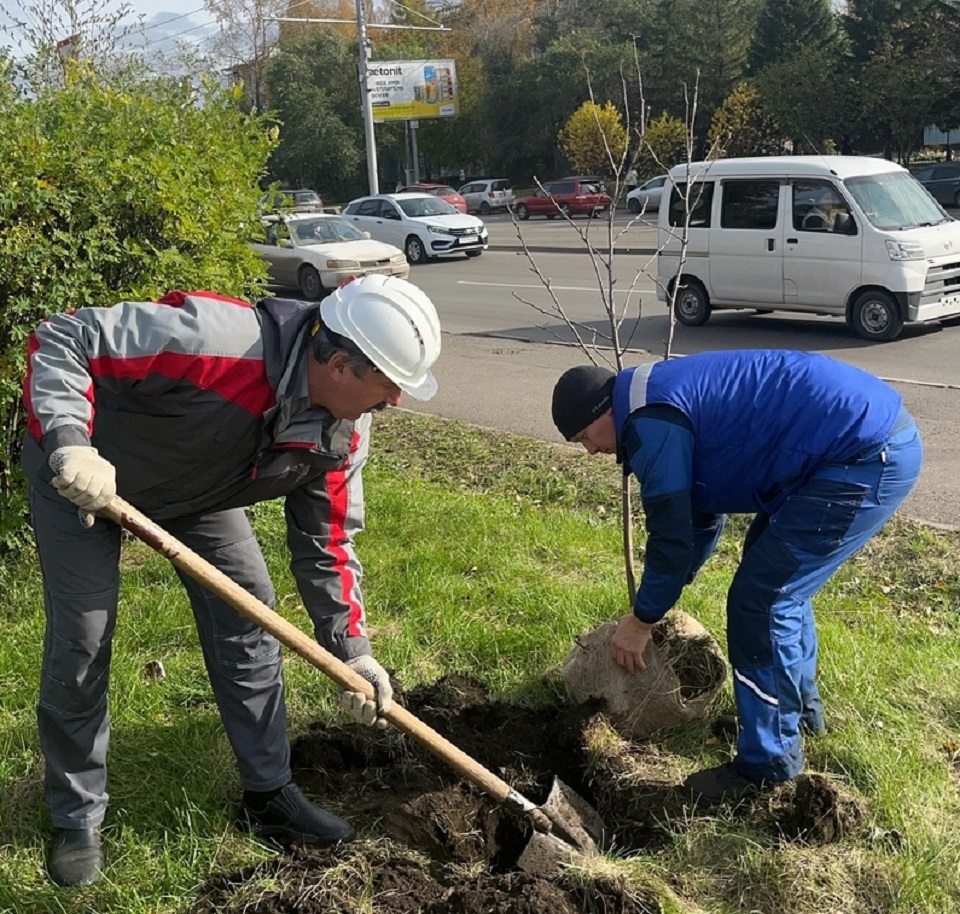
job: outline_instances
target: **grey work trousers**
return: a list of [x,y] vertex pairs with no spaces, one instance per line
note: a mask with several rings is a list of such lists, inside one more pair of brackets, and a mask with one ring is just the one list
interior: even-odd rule
[[[31,507],[44,582],[46,629],[38,710],[39,738],[45,761],[45,796],[56,828],[92,828],[102,823],[108,802],[106,761],[110,727],[108,688],[112,638],[117,617],[121,528],[99,517],[91,529],[81,527],[76,508],[52,489],[49,493],[30,489]],[[226,732],[237,760],[241,779],[246,789],[265,791],[280,787],[290,779],[290,751],[286,731],[286,711],[280,650],[277,640],[181,573],[193,609],[208,675]],[[243,510],[239,508],[164,522],[163,527],[272,608],[276,600],[263,557]]]

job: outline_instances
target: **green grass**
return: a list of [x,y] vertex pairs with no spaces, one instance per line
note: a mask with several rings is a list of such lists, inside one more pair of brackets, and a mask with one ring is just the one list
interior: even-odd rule
[[[821,682],[832,732],[807,744],[808,764],[845,782],[868,806],[865,829],[826,849],[782,844],[749,824],[724,817],[677,822],[664,846],[618,865],[627,879],[663,885],[667,911],[865,912],[942,914],[960,899],[960,771],[954,758],[960,736],[960,537],[898,519],[835,577],[816,603],[821,643]],[[393,411],[377,417],[366,485],[368,529],[359,540],[371,632],[378,657],[409,687],[454,672],[468,672],[488,683],[495,697],[528,702],[543,700],[576,633],[627,610],[620,553],[618,468],[562,447]],[[204,672],[187,600],[167,563],[136,542],[124,545],[124,585],[112,672],[111,802],[106,833],[109,877],[97,887],[66,893],[49,885],[42,867],[48,831],[34,713],[43,631],[42,586],[34,555],[0,569],[0,823],[0,912],[124,912],[160,914],[189,910],[206,875],[257,862],[271,853],[231,827],[232,808],[240,788]],[[737,519],[682,604],[724,641],[723,598],[736,562],[744,521]],[[310,630],[287,568],[281,506],[265,503],[252,512],[278,590],[278,610],[303,629]],[[333,685],[295,656],[286,666],[292,737],[318,718],[336,717]],[[675,767],[688,770],[726,758],[728,750],[708,743],[706,723],[694,722],[656,741]],[[162,659],[168,676],[159,684],[142,675],[147,662]],[[719,703],[733,707],[728,685]]]

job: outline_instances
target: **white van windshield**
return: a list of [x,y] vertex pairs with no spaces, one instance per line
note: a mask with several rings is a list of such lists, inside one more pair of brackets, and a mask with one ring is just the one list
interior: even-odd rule
[[887,172],[879,174],[845,179],[844,184],[872,225],[881,230],[907,229],[938,224],[951,219],[922,185],[908,172]]

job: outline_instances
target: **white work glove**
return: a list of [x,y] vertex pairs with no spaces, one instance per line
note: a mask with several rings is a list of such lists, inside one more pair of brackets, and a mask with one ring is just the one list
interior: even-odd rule
[[346,665],[373,685],[376,692],[376,700],[367,697],[364,693],[341,690],[340,705],[361,722],[382,729],[387,727],[388,723],[381,715],[387,713],[392,705],[393,690],[386,670],[370,655],[361,655],[346,661]]
[[64,446],[54,451],[47,462],[55,475],[51,483],[59,493],[85,512],[94,512],[105,506],[116,493],[116,474],[114,466],[99,455],[96,449],[90,446]]

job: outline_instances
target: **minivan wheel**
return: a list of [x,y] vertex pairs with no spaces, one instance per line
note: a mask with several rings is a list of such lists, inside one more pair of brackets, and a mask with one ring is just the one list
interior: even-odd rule
[[685,326],[701,326],[709,319],[712,310],[705,290],[701,284],[694,280],[686,280],[678,289],[675,301],[674,309],[677,320]]
[[482,201],[479,210],[482,215],[489,215],[491,211],[491,207],[489,205],[486,201]]
[[899,336],[903,326],[903,319],[897,301],[888,293],[881,290],[871,290],[860,295],[853,304],[850,314],[850,323],[858,335],[867,340],[877,342],[892,341]]
[[528,208],[525,204],[521,203],[516,206],[515,211],[518,219],[522,221],[526,221],[529,217],[529,212]]
[[303,298],[309,301],[316,301],[323,297],[324,291],[318,271],[313,267],[309,265],[302,265],[298,273],[298,279],[300,291]]
[[641,204],[637,198],[629,198],[627,202],[628,210],[631,213],[636,214],[640,212],[641,208]]
[[405,243],[405,252],[409,262],[415,264],[420,264],[424,263],[429,259],[424,245],[420,238],[415,235],[410,235]]
[[559,210],[560,214],[566,218],[571,218],[571,211],[569,205],[565,203],[561,203],[559,206]]

